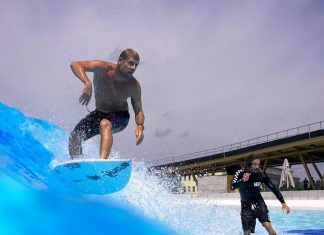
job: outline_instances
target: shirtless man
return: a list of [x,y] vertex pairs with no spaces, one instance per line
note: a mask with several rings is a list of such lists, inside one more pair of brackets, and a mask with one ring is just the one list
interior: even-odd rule
[[133,76],[140,59],[138,53],[132,49],[126,49],[121,54],[116,65],[109,62],[95,60],[93,61],[79,61],[71,64],[71,68],[74,74],[85,84],[81,95],[78,101],[83,105],[88,105],[92,95],[92,84],[85,72],[94,72],[93,86],[94,84],[95,103],[96,109],[79,122],[71,133],[69,140],[69,153],[72,160],[82,154],[82,142],[96,135],[100,134],[100,145],[99,154],[100,159],[107,159],[111,150],[113,139],[113,134],[122,131],[128,125],[130,114],[129,116],[127,99],[131,97],[131,102],[135,115],[135,119],[137,126],[135,130],[136,145],[140,144],[144,137],[143,131],[144,129],[144,114],[142,109],[141,94],[141,88],[139,83]]

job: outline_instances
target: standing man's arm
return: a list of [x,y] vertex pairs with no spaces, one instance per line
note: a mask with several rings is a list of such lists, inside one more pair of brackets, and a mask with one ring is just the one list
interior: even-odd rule
[[286,212],[287,214],[290,213],[290,209],[286,203],[285,202],[283,197],[278,188],[274,185],[266,173],[265,175],[262,181],[263,181],[264,184],[274,193],[277,198],[282,204],[282,210]]
[[76,76],[84,83],[84,87],[81,95],[79,99],[79,102],[83,105],[87,105],[90,101],[92,94],[92,84],[88,77],[87,78],[86,72],[95,72],[101,70],[108,70],[110,65],[110,63],[102,61],[95,60],[93,61],[79,61],[72,63],[70,67],[75,75]]
[[248,173],[244,173],[244,171],[245,170],[241,169],[237,171],[234,176],[232,182],[231,186],[231,190],[232,190],[243,187],[245,186],[245,182],[247,182],[249,177]]
[[144,129],[144,119],[145,119],[142,107],[141,94],[141,88],[139,82],[136,80],[135,79],[136,83],[135,88],[132,96],[131,99],[132,106],[135,114],[135,119],[137,126],[135,132],[136,141],[136,145],[138,145],[143,141],[144,135],[143,131]]

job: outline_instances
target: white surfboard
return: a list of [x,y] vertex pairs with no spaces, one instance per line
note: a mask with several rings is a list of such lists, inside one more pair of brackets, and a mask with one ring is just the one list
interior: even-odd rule
[[82,159],[78,160],[73,160],[60,163],[54,166],[54,172],[60,177],[64,180],[68,187],[71,187],[75,190],[82,193],[95,194],[107,194],[116,192],[120,190],[126,186],[130,178],[132,165],[131,164],[131,160],[127,159],[111,159],[107,160],[95,159]]

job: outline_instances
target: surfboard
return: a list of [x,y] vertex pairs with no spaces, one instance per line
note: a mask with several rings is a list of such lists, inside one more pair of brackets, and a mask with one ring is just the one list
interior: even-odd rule
[[119,191],[125,187],[130,179],[132,166],[131,160],[127,159],[111,159],[107,160],[97,159],[82,159],[78,160],[73,160],[60,163],[53,166],[53,170],[57,176],[61,178],[66,184],[74,190],[86,194],[96,194],[100,195],[113,193]]

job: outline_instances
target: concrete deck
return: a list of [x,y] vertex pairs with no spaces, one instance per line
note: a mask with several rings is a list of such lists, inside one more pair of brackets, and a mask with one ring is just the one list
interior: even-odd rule
[[[296,209],[313,210],[324,210],[324,190],[310,190],[306,191],[281,191],[287,204],[292,210]],[[240,206],[240,196],[238,192],[236,193],[221,193],[199,194],[184,194],[178,195],[181,197],[190,198],[197,201],[197,202],[202,201],[208,201],[208,203],[215,203],[222,206]],[[262,195],[268,207],[281,207],[281,203],[276,199],[275,195],[271,192],[261,192]]]

